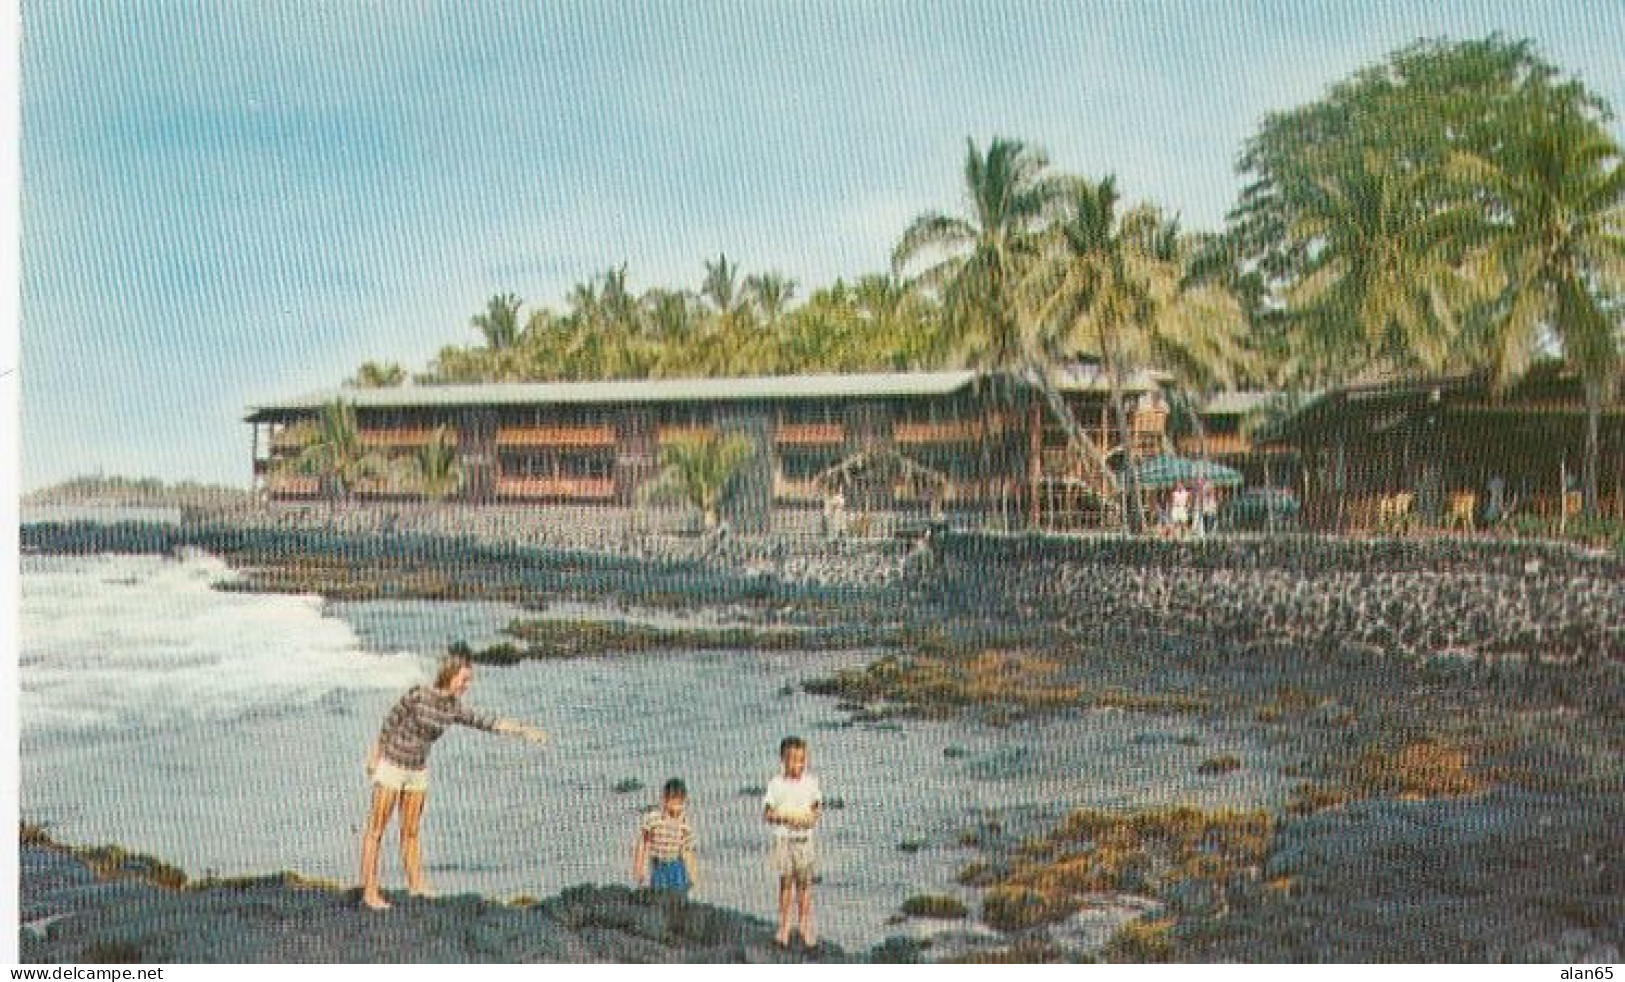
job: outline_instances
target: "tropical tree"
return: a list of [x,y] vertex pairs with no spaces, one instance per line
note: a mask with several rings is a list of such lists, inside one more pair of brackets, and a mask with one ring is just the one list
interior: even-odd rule
[[1235,293],[1225,260],[1226,242],[1217,235],[1183,232],[1177,219],[1168,219],[1154,206],[1142,205],[1125,216],[1124,227],[1140,254],[1139,261],[1149,301],[1148,320],[1121,336],[1121,361],[1128,366],[1153,366],[1173,374],[1185,417],[1198,436],[1202,457],[1207,455],[1205,431],[1197,401],[1219,390],[1234,389],[1240,380],[1258,375],[1261,362],[1251,337],[1252,324],[1242,299]]
[[776,329],[797,289],[797,282],[777,272],[752,274],[744,278],[743,284],[744,292],[769,330]]
[[519,312],[523,302],[515,295],[510,293],[491,297],[485,311],[471,318],[471,325],[483,336],[487,348],[494,352],[511,348],[518,342],[520,330]]
[[[979,383],[991,383],[995,399],[1010,406],[1013,415],[1021,416],[1021,376],[1032,360],[1016,311],[1015,289],[1039,251],[1039,233],[1055,212],[1062,181],[1044,174],[1048,158],[1040,151],[1013,140],[993,138],[984,154],[968,139],[963,174],[969,208],[966,216],[931,211],[917,217],[903,234],[892,255],[893,272],[901,275],[922,256],[936,256],[936,261],[917,274],[914,284],[940,297],[955,361],[977,371]],[[983,472],[992,470],[992,447],[983,443]],[[1050,403],[1070,419],[1062,400],[1055,398]]]
[[707,260],[705,264],[706,273],[699,292],[700,296],[711,303],[716,312],[723,315],[734,314],[740,310],[743,298],[739,288],[739,266],[730,263],[725,254],[721,254],[715,262]]
[[456,441],[450,436],[448,427],[442,424],[434,430],[429,439],[414,455],[417,484],[420,491],[432,501],[441,501],[456,494],[462,487],[464,475],[459,458]]
[[[1532,43],[1495,36],[1459,42],[1426,40],[1410,45],[1334,84],[1321,99],[1267,117],[1245,145],[1237,167],[1246,183],[1231,217],[1231,233],[1242,268],[1258,272],[1271,288],[1288,287],[1318,262],[1316,239],[1292,232],[1303,213],[1320,206],[1327,182],[1342,183],[1349,174],[1401,182],[1416,175],[1439,172],[1455,154],[1467,152],[1491,157],[1510,133],[1508,113],[1532,91],[1555,80],[1558,71],[1536,54]],[[1381,187],[1373,189],[1372,201],[1381,199]],[[1594,103],[1594,98],[1575,91],[1575,96]]]
[[662,471],[655,484],[671,489],[701,512],[707,529],[715,528],[719,519],[719,510],[734,477],[754,454],[752,442],[743,434],[707,432],[671,441],[662,448]]
[[1043,153],[1018,141],[994,138],[983,155],[969,139],[963,173],[969,208],[968,217],[932,211],[918,216],[907,229],[892,253],[893,271],[900,275],[921,257],[934,254],[939,258],[916,276],[915,284],[940,296],[960,363],[994,374],[1007,373],[1023,362],[1023,346],[1013,301],[1015,286],[1038,251],[1038,234],[1054,210],[1061,184],[1043,173],[1049,162]]
[[1080,346],[1097,349],[1107,374],[1115,425],[1125,456],[1123,475],[1124,511],[1130,532],[1142,531],[1146,522],[1135,481],[1132,437],[1123,396],[1123,337],[1151,320],[1154,304],[1151,278],[1159,272],[1146,258],[1143,236],[1137,240],[1132,229],[1126,234],[1119,218],[1115,178],[1108,177],[1096,184],[1081,180],[1074,185],[1072,207],[1065,221],[1056,227],[1051,246],[1029,280],[1038,343],[1055,353]]
[[1474,182],[1489,199],[1484,257],[1499,289],[1488,340],[1497,384],[1503,386],[1527,370],[1546,331],[1555,336],[1567,361],[1582,379],[1587,415],[1582,489],[1585,514],[1594,518],[1598,509],[1599,431],[1603,406],[1618,387],[1622,359],[1620,319],[1612,308],[1625,293],[1625,164],[1620,147],[1579,100],[1561,90],[1547,91],[1526,106],[1522,123],[1492,158],[1464,154],[1457,162],[1457,172]]
[[315,420],[302,425],[302,444],[298,452],[284,466],[289,472],[317,478],[323,494],[335,500],[347,500],[368,479],[379,477],[387,471],[387,463],[382,456],[368,449],[362,439],[352,404],[341,399],[335,399],[324,404]]
[[394,362],[381,363],[369,361],[362,364],[348,384],[362,388],[375,388],[399,386],[407,380],[407,372],[402,366]]
[[1293,284],[1286,290],[1288,329],[1300,351],[1309,353],[1304,364],[1320,378],[1347,372],[1347,366],[1380,365],[1392,371],[1436,372],[1452,366],[1452,356],[1460,357],[1460,321],[1483,297],[1482,280],[1469,274],[1463,263],[1476,218],[1473,210],[1441,200],[1438,173],[1428,170],[1404,174],[1374,150],[1341,174],[1321,178],[1314,193],[1306,194],[1287,234],[1287,245],[1306,255]]

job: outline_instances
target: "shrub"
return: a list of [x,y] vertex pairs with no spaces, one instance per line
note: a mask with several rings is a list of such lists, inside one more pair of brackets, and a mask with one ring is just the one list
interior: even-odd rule
[[1232,772],[1240,768],[1241,762],[1239,758],[1234,755],[1227,754],[1205,760],[1199,765],[1198,772],[1205,774],[1220,774]]
[[903,913],[911,917],[938,919],[962,919],[968,915],[968,910],[963,902],[955,898],[941,895],[918,895],[907,899],[902,906]]
[[1062,920],[1073,911],[1074,906],[1068,898],[1057,892],[1048,892],[1028,887],[1004,885],[993,888],[983,900],[982,919],[989,925],[1000,930],[1018,930]]
[[1135,921],[1126,925],[1110,940],[1102,951],[1102,955],[1114,962],[1158,963],[1172,961],[1175,947],[1169,932],[1175,922],[1169,918],[1148,921]]

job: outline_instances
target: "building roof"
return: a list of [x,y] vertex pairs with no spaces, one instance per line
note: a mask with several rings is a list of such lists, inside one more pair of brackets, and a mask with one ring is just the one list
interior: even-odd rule
[[[1256,438],[1270,442],[1292,442],[1310,439],[1313,434],[1355,421],[1363,414],[1441,402],[1463,407],[1455,411],[1486,412],[1529,412],[1535,404],[1555,396],[1566,397],[1564,411],[1579,415],[1584,413],[1578,377],[1559,364],[1542,362],[1498,395],[1488,374],[1483,372],[1409,379],[1385,378],[1351,384],[1322,392],[1305,401],[1294,413],[1255,433]],[[1625,403],[1614,400],[1604,407],[1605,414],[1614,415],[1614,406],[1625,407]]]
[[[246,422],[270,421],[313,411],[339,397],[360,409],[493,407],[544,404],[607,404],[945,396],[971,387],[978,375],[972,371],[959,371],[850,374],[807,374],[772,376],[570,382],[479,383],[408,385],[376,388],[345,387],[312,392],[292,399],[250,406]],[[1095,366],[1083,365],[1058,370],[1055,383],[1063,392],[1098,391],[1108,387],[1103,374]],[[1156,373],[1140,371],[1124,382],[1125,391],[1141,391],[1156,386]]]
[[1231,391],[1218,393],[1208,400],[1201,410],[1203,415],[1224,416],[1244,416],[1264,406],[1279,397],[1279,393],[1272,391]]

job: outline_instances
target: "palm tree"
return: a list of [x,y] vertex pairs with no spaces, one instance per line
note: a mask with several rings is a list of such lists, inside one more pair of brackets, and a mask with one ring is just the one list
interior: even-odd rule
[[451,438],[446,425],[436,427],[429,440],[414,454],[417,482],[422,493],[432,501],[441,501],[455,494],[461,489],[464,475],[458,455],[456,441]]
[[1622,359],[1619,320],[1608,308],[1625,292],[1625,169],[1621,149],[1596,122],[1558,93],[1540,92],[1494,161],[1471,156],[1456,160],[1456,172],[1477,181],[1491,200],[1484,257],[1492,276],[1501,286],[1492,327],[1492,362],[1498,387],[1506,385],[1527,370],[1547,329],[1561,342],[1565,357],[1582,378],[1587,416],[1582,498],[1587,517],[1596,517],[1598,506],[1599,431],[1602,408],[1618,384]]
[[289,459],[285,467],[293,473],[316,477],[324,494],[335,500],[347,500],[366,479],[381,476],[387,469],[387,462],[378,454],[368,450],[363,441],[357,423],[353,405],[339,398],[323,404],[319,415],[305,427],[303,444],[297,455]]
[[[991,381],[995,398],[1008,404],[1019,419],[1020,375],[1030,360],[1015,309],[1015,287],[1038,252],[1039,232],[1053,212],[1061,183],[1043,173],[1049,162],[1042,152],[1013,140],[993,138],[985,155],[968,139],[963,178],[970,208],[968,217],[932,211],[918,216],[903,234],[892,255],[893,272],[900,275],[921,256],[931,252],[943,257],[922,271],[914,282],[941,297],[958,362],[978,371],[978,383]],[[984,473],[992,470],[991,447],[983,442]],[[1007,506],[1001,481],[1001,509]]]
[[362,364],[348,384],[362,388],[374,388],[399,386],[405,382],[407,377],[406,370],[396,362],[381,363],[369,361]]
[[1037,252],[1038,234],[1056,203],[1059,182],[1042,174],[1049,162],[1044,154],[1017,141],[994,138],[983,156],[969,139],[963,176],[970,207],[969,218],[935,211],[918,216],[905,231],[892,256],[893,271],[899,275],[922,255],[932,251],[945,255],[918,275],[916,283],[941,297],[964,364],[991,372],[1007,372],[1021,362],[1021,339],[1012,301],[1015,285]]
[[660,486],[673,489],[685,500],[701,512],[707,529],[715,528],[719,518],[719,510],[733,478],[754,453],[750,438],[738,433],[720,434],[707,432],[694,436],[674,440],[662,448],[663,471],[655,483]]
[[776,328],[780,319],[786,311],[797,289],[797,282],[777,272],[748,275],[743,282],[744,291],[770,330]]
[[738,287],[738,266],[729,262],[725,254],[721,254],[714,263],[710,261],[705,262],[706,273],[699,294],[703,299],[709,300],[719,314],[728,315],[735,313],[740,309],[742,299]]
[[512,348],[519,340],[519,311],[523,302],[512,293],[490,297],[486,311],[471,318],[471,325],[483,335],[488,349],[494,352]]
[[1225,243],[1218,236],[1183,233],[1177,219],[1167,219],[1153,206],[1140,206],[1125,216],[1123,225],[1139,251],[1149,297],[1149,320],[1121,336],[1120,361],[1127,365],[1156,366],[1171,373],[1177,381],[1177,396],[1199,441],[1201,456],[1207,457],[1207,439],[1195,396],[1235,387],[1241,379],[1255,376],[1262,366],[1251,342],[1250,321],[1241,301],[1229,286],[1231,278]]
[[1427,170],[1403,174],[1371,151],[1334,181],[1321,180],[1288,234],[1289,245],[1314,257],[1287,295],[1289,317],[1295,321],[1295,337],[1317,356],[1319,374],[1339,365],[1375,364],[1434,372],[1446,368],[1458,346],[1460,313],[1479,300],[1478,281],[1463,272],[1461,247],[1473,233],[1473,215],[1468,209],[1443,203],[1437,175]]
[[1136,484],[1132,437],[1123,398],[1123,337],[1150,320],[1153,309],[1150,266],[1143,251],[1145,229],[1119,220],[1115,179],[1109,176],[1096,184],[1081,180],[1074,186],[1072,208],[1066,220],[1057,227],[1054,241],[1029,281],[1037,298],[1035,322],[1041,344],[1055,352],[1085,346],[1097,348],[1108,377],[1114,420],[1125,455],[1122,490],[1129,531],[1140,533],[1145,525],[1142,505]]

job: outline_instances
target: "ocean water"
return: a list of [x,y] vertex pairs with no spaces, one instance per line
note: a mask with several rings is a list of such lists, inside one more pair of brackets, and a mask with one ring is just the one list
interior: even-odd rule
[[[863,652],[661,652],[478,670],[468,702],[482,709],[538,723],[554,736],[545,748],[473,731],[453,731],[435,746],[423,832],[426,867],[439,892],[547,896],[575,883],[627,881],[636,820],[670,775],[687,780],[706,900],[771,918],[775,910],[759,790],[775,770],[777,741],[792,731],[807,737],[826,796],[840,800],[819,831],[823,881],[816,895],[823,934],[852,947],[872,944],[899,930],[885,923],[913,893],[940,892],[975,900],[953,877],[974,856],[958,839],[982,818],[1033,822],[1080,804],[1110,807],[1181,803],[1237,808],[1273,804],[1286,788],[1266,749],[1184,719],[1107,711],[1002,728],[953,722],[847,727],[832,700],[801,693],[800,681],[868,660]],[[25,557],[22,576],[21,813],[70,843],[116,843],[165,858],[194,874],[243,875],[288,870],[355,883],[360,828],[369,796],[363,759],[384,715],[406,687],[428,678],[447,642],[489,642],[518,611],[502,603],[325,602],[318,597],[230,593],[212,588],[233,573],[212,556],[184,557]],[[1225,752],[1241,758],[1242,769],[1225,775],[1198,774],[1200,761]],[[386,840],[382,866],[386,890],[402,885],[392,840]],[[623,609],[577,604],[560,614],[625,619]],[[728,622],[728,611],[695,611],[695,621]],[[622,781],[642,782],[639,792],[613,790]]]

